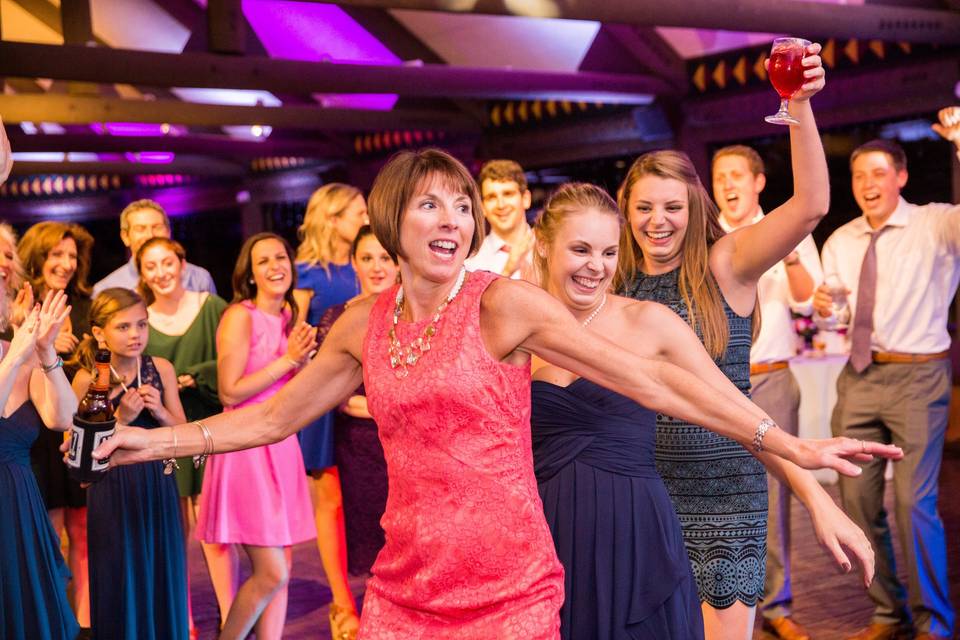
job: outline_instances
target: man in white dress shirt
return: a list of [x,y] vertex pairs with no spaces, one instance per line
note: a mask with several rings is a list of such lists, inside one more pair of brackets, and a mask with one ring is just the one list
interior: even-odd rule
[[[798,385],[788,366],[788,359],[795,355],[797,340],[791,312],[807,315],[812,314],[812,299],[815,287],[823,279],[819,256],[814,240],[808,235],[786,258],[763,274],[758,283],[758,303],[760,310],[761,330],[751,347],[751,399],[772,417],[780,427],[793,435],[797,435],[800,394]],[[809,640],[809,635],[791,617],[792,599],[790,561],[790,489],[768,474],[769,500],[765,594],[761,608],[765,629],[784,640]],[[755,150],[746,146],[736,145],[723,148],[715,153],[712,163],[713,194],[720,210],[719,224],[728,232],[757,222],[764,217],[758,200],[766,181],[763,162]]]
[[478,179],[480,185],[485,217],[491,229],[476,254],[465,261],[467,270],[486,270],[515,279],[532,277],[532,251],[534,243],[534,235],[525,215],[531,204],[531,194],[523,171],[519,164],[511,160],[492,160],[485,163],[481,169]]
[[[894,142],[876,139],[857,148],[851,156],[852,190],[863,215],[839,228],[825,243],[822,256],[826,274],[836,274],[849,292],[851,358],[837,381],[838,399],[832,418],[833,434],[896,444],[904,449],[904,459],[894,464],[895,515],[907,582],[904,586],[897,578],[892,542],[883,503],[885,461],[875,460],[864,465],[862,476],[839,480],[844,509],[870,538],[876,554],[876,576],[868,592],[876,607],[870,626],[850,638],[858,640],[883,640],[906,637],[928,640],[953,638],[955,615],[948,593],[945,531],[937,509],[939,475],[951,392],[951,367],[947,355],[951,340],[947,330],[947,314],[960,278],[960,206],[936,203],[919,206],[908,203],[899,195],[908,178],[904,151]],[[829,323],[835,321],[829,288],[821,286],[813,302],[818,315]],[[937,130],[960,146],[956,121],[950,128]],[[947,126],[947,112],[940,119]]]

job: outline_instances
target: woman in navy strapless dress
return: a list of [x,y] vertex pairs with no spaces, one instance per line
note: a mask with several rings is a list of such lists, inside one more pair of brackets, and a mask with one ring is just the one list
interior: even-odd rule
[[596,640],[628,638],[692,640],[702,638],[703,630],[698,594],[689,564],[678,519],[654,462],[655,412],[580,377],[564,387],[536,379],[532,387],[532,418],[535,471],[545,512],[565,574],[566,601],[560,613],[563,638]]
[[[68,428],[77,404],[61,366],[42,370],[37,367],[59,363],[52,343],[65,317],[65,296],[60,292],[55,300],[49,295],[40,313],[30,314],[11,343],[2,345],[4,354],[0,366],[0,461],[0,512],[4,517],[0,529],[0,636],[6,640],[73,640],[80,630],[66,597],[66,584],[70,576],[59,549],[59,540],[52,527],[30,464],[30,448],[42,430],[49,428],[62,431]],[[8,301],[2,295],[0,314],[6,318]],[[0,270],[6,266],[0,256]]]

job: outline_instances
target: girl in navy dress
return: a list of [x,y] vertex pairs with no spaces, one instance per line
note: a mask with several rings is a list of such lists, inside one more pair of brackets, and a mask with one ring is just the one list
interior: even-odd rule
[[[187,640],[189,636],[186,596],[186,563],[178,493],[175,478],[163,462],[154,461],[114,470],[88,488],[88,529],[91,596],[91,623],[96,640]],[[155,429],[185,421],[174,368],[168,360],[143,355],[149,333],[147,309],[139,295],[129,289],[113,288],[102,291],[91,305],[90,318],[93,334],[78,347],[78,363],[81,367],[72,383],[77,398],[83,398],[91,382],[94,353],[98,345],[111,351],[111,394],[118,423]]]

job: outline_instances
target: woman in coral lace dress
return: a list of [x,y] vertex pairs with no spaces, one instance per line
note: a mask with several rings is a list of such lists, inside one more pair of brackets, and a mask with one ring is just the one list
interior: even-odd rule
[[476,185],[463,165],[441,150],[399,152],[379,173],[369,199],[372,226],[385,249],[399,258],[403,284],[372,300],[351,305],[332,328],[316,358],[270,400],[191,424],[154,432],[125,427],[95,453],[115,465],[171,456],[175,434],[179,453],[195,454],[257,446],[281,439],[339,403],[363,381],[370,411],[379,427],[388,467],[389,495],[383,522],[387,541],[373,568],[362,612],[360,637],[366,639],[558,638],[563,578],[537,492],[531,455],[529,361],[531,352],[652,408],[715,427],[746,445],[758,438],[763,448],[807,467],[828,467],[856,475],[860,470],[848,459],[865,460],[874,452],[896,457],[898,448],[841,438],[805,442],[770,427],[759,409],[729,403],[695,376],[675,366],[634,356],[601,336],[587,332],[559,302],[535,286],[482,273],[465,274],[462,261],[482,242],[482,212]]

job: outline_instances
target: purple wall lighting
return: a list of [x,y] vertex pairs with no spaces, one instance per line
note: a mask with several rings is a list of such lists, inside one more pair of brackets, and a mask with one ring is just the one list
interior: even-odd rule
[[[243,0],[243,12],[271,57],[296,60],[382,64],[400,64],[401,60],[384,45],[338,7],[333,5],[306,3],[288,0]],[[314,94],[314,98],[324,106],[378,110],[391,110],[398,97],[392,94],[357,95],[353,94]]]
[[176,134],[175,128],[170,125],[151,123],[121,122],[107,122],[105,123],[94,123],[90,125],[91,129],[95,132],[102,135],[106,134],[116,136],[161,136],[169,134]]
[[123,154],[128,162],[146,164],[167,164],[173,162],[175,155],[173,152],[158,151],[143,151],[139,152],[128,152]]

